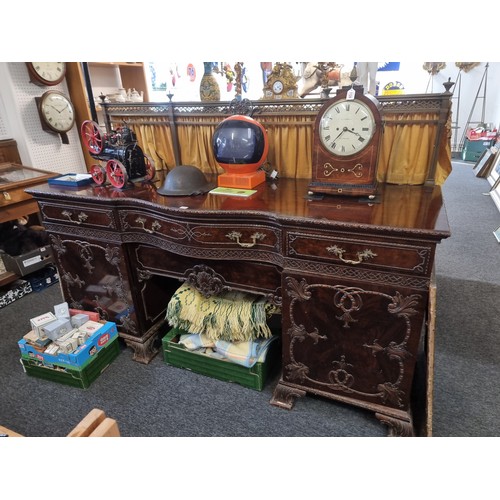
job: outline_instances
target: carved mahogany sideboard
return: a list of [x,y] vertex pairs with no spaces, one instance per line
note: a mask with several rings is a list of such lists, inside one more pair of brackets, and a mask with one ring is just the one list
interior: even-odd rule
[[148,363],[158,351],[158,339],[165,334],[164,315],[169,299],[182,281],[187,281],[208,295],[231,289],[247,291],[266,296],[268,300],[282,307],[282,374],[270,403],[291,409],[297,396],[312,393],[373,411],[394,435],[413,435],[411,392],[424,324],[436,244],[451,234],[439,186],[380,185],[380,194],[374,202],[330,196],[314,200],[307,196],[308,180],[282,178],[257,187],[257,193],[248,199],[209,194],[193,197],[162,197],[153,184],[139,184],[121,191],[108,187],[87,187],[76,191],[42,184],[27,191],[38,201],[43,220],[51,239],[64,296],[71,307],[98,310],[102,317],[117,323],[120,334],[139,362]]

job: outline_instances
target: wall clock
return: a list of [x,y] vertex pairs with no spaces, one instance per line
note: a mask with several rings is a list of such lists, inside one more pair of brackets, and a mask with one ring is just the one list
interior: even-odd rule
[[365,94],[361,86],[349,86],[338,90],[336,96],[328,100],[320,109],[316,118],[313,133],[313,146],[312,179],[308,189],[313,193],[319,193],[358,196],[374,196],[377,188],[376,177],[382,127],[381,106],[377,99],[369,94]]
[[61,92],[54,90],[49,90],[40,97],[36,97],[37,106],[41,123],[44,130],[53,133],[60,134],[63,144],[69,144],[67,133],[75,124],[75,113],[73,105],[69,98]]
[[64,79],[66,72],[66,62],[28,62],[26,63],[30,77],[31,82],[41,86],[51,86],[59,84]]

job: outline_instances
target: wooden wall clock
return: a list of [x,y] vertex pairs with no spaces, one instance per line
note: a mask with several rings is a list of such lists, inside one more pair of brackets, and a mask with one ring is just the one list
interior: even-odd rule
[[365,94],[361,86],[349,86],[338,90],[336,96],[328,100],[320,109],[316,118],[313,133],[313,146],[312,179],[308,189],[313,193],[319,193],[354,196],[367,196],[374,197],[377,189],[377,168],[382,128],[381,107],[377,99],[369,94]]
[[71,101],[64,93],[54,90],[49,90],[40,97],[35,98],[37,105],[39,116],[43,130],[60,135],[63,144],[69,144],[67,133],[75,124],[75,111]]
[[26,62],[26,63],[30,77],[30,81],[40,86],[53,86],[59,84],[64,79],[66,72],[66,62]]

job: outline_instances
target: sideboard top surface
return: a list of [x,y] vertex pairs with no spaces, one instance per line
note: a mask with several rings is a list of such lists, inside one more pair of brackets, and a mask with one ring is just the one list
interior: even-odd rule
[[188,220],[226,219],[261,220],[280,225],[353,231],[357,228],[384,233],[398,231],[410,237],[429,237],[438,241],[451,235],[440,186],[380,185],[375,201],[353,197],[327,195],[317,198],[308,197],[308,180],[281,178],[274,181],[268,181],[256,187],[257,192],[249,198],[210,194],[184,197],[159,195],[155,183],[136,183],[130,187],[120,190],[110,186],[98,186],[90,185],[79,189],[43,184],[30,187],[26,191],[38,200],[48,200],[97,206],[110,205],[122,208],[140,207],[173,217]]

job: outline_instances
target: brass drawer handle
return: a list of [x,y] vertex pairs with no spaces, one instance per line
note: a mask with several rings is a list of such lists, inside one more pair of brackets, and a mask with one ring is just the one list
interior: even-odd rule
[[143,230],[151,234],[157,231],[157,230],[161,229],[161,225],[158,221],[154,221],[151,226],[151,230],[145,227],[146,219],[141,217],[136,217],[135,222],[141,225]]
[[77,224],[81,224],[87,220],[88,219],[88,215],[83,212],[80,212],[77,217],[78,220],[74,220],[72,219],[73,215],[73,213],[67,210],[66,210],[62,212],[63,216],[67,217],[69,221]]
[[239,246],[246,248],[250,248],[254,246],[258,242],[256,241],[262,240],[264,239],[266,235],[262,233],[257,232],[252,234],[250,237],[252,241],[251,243],[246,243],[240,242],[240,239],[242,235],[241,233],[234,231],[232,231],[226,235],[226,237],[234,241],[236,241]]
[[345,250],[335,245],[331,246],[332,247],[327,247],[327,251],[334,254],[344,263],[356,265],[361,263],[365,259],[372,258],[378,256],[374,252],[369,249],[362,250],[357,252],[357,256],[358,260],[343,259],[343,255],[345,252]]
[[5,191],[4,190],[3,195],[5,200],[10,201],[12,200],[12,198],[9,192]]

